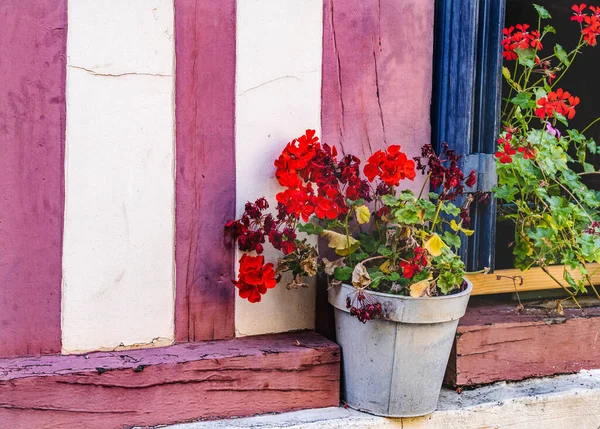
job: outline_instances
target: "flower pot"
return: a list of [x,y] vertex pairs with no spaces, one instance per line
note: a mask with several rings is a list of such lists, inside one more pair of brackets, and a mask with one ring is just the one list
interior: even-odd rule
[[373,292],[369,293],[382,304],[384,318],[369,321],[364,324],[350,314],[346,306],[346,297],[355,290],[351,285],[343,285],[329,289],[329,301],[335,308],[335,317],[337,340],[342,349],[343,381],[342,392],[349,406],[358,410],[389,417],[414,417],[428,414],[435,411],[459,319],[464,315],[473,285],[467,281],[467,290],[449,296],[416,298]]

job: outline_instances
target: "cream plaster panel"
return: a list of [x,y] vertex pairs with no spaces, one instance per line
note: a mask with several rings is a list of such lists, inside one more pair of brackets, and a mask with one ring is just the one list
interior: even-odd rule
[[[288,141],[302,134],[308,128],[319,129],[320,119],[322,45],[322,0],[239,0],[237,7],[236,153],[237,163],[237,213],[241,216],[245,202],[266,195],[274,208],[275,194],[281,190],[275,179],[273,162]],[[314,328],[315,287],[288,291],[282,283],[264,295],[261,303],[252,304],[238,297],[236,301],[236,332],[238,336]],[[268,248],[265,254],[267,260],[274,261],[280,253]]]
[[64,352],[85,351],[144,343],[164,344],[172,341],[174,333],[174,129],[173,79],[174,47],[170,35],[173,31],[173,2],[150,0],[128,1],[105,1],[71,0],[69,4],[69,29],[68,38],[66,171],[65,188],[66,200],[64,233],[62,323]]

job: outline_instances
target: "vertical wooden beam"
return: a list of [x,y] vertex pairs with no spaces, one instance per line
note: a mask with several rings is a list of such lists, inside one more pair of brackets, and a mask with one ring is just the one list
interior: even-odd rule
[[234,288],[231,283],[234,272],[234,251],[232,243],[226,242],[223,231],[224,223],[235,217],[235,141],[234,137],[235,89],[235,60],[236,0],[175,0],[176,76],[176,301],[175,328],[177,341],[194,341],[229,338],[234,336]]
[[0,2],[0,184],[2,202],[0,206],[0,356],[32,355],[61,352],[61,274],[64,198],[64,157],[66,105],[65,94],[67,18],[67,0],[36,1],[32,0],[9,0]]

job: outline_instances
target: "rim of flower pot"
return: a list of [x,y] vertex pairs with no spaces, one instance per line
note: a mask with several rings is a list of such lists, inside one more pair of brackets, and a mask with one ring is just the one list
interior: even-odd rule
[[[473,286],[469,280],[465,278],[468,287],[459,293],[434,297],[414,297],[370,291],[366,291],[381,303],[384,315],[378,320],[408,323],[420,323],[424,324],[448,322],[460,319],[464,314]],[[338,287],[329,288],[328,301],[338,310],[348,313],[351,311],[346,307],[346,297],[356,288],[347,284],[343,284]]]

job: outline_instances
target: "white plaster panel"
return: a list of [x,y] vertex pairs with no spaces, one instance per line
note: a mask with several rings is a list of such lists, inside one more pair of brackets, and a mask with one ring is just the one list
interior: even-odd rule
[[[276,206],[274,196],[281,190],[275,178],[273,162],[288,141],[302,134],[308,128],[319,130],[320,122],[322,48],[322,0],[239,0],[237,6],[237,70],[236,93],[236,135],[237,213],[241,216],[245,202],[266,195],[272,206]],[[314,327],[315,287],[288,291],[283,282],[263,296],[261,303],[253,304],[238,297],[236,301],[236,332],[238,336],[288,331]],[[265,253],[266,259],[274,262],[280,253],[268,248]]]
[[98,73],[108,74],[141,73],[171,75],[173,67],[173,37],[174,31],[173,0],[70,0],[68,6],[68,45],[69,65],[87,68]]
[[[69,5],[67,92],[67,126],[65,166],[65,224],[63,250],[62,342],[64,352],[93,350],[144,343],[164,344],[174,338],[174,131],[173,78],[174,44],[163,34],[173,32],[173,2],[160,0],[112,1],[70,0]],[[148,70],[165,76],[147,75]]]

